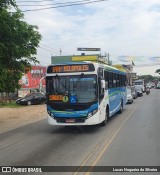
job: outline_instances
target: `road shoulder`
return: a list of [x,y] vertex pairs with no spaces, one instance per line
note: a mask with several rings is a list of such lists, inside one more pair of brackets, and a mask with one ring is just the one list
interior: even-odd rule
[[19,108],[7,108],[9,107],[4,108],[0,108],[0,134],[11,130],[28,124],[33,123],[35,122],[43,119],[46,118],[47,113],[46,112],[46,105],[44,104],[40,105],[26,106]]

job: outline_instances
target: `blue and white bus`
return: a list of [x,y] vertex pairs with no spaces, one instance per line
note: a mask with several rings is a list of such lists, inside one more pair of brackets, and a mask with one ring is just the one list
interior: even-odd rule
[[48,123],[52,125],[93,125],[97,124],[106,125],[108,119],[116,113],[122,113],[124,107],[126,103],[127,98],[126,87],[126,73],[121,71],[116,68],[104,64],[89,62],[68,62],[66,63],[56,64],[48,66],[47,70],[46,81],[47,111],[48,115]]

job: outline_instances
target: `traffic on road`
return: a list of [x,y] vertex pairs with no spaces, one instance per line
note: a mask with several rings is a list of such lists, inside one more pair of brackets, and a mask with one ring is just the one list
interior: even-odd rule
[[[106,167],[99,170],[103,175],[107,173],[103,171],[109,171],[112,166],[116,172],[116,167],[119,166],[122,168],[131,166],[132,170],[136,167],[149,167],[150,169],[159,165],[160,156],[159,152],[160,148],[160,140],[159,135],[160,129],[159,125],[160,119],[160,113],[159,109],[160,103],[159,99],[160,95],[160,91],[157,89],[151,89],[151,92],[149,96],[144,93],[143,97],[139,97],[131,104],[126,105],[122,114],[116,114],[107,122],[106,127],[100,127],[99,125],[89,126],[51,126],[46,123],[46,119],[41,120],[4,133],[0,135],[0,164],[3,166],[42,166],[52,166],[52,171],[58,166],[64,166],[57,171],[62,174],[67,171],[70,174],[81,174],[83,170],[83,174],[97,174],[96,169],[98,167]],[[59,174],[56,172],[51,172],[54,174]],[[66,169],[67,166],[70,169]]]

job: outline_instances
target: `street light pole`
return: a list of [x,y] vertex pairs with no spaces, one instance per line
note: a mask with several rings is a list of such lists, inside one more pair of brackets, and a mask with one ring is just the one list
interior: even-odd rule
[[45,79],[45,76],[41,78],[39,82],[39,91],[42,92],[42,80]]

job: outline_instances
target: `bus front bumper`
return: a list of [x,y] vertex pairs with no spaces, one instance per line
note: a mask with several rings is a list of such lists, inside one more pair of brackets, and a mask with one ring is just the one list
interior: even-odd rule
[[80,125],[78,126],[82,125],[80,126],[85,125],[95,125],[100,123],[99,117],[98,116],[98,112],[89,118],[82,119],[81,117],[80,119],[76,118],[72,119],[71,117],[71,119],[65,118],[67,119],[63,118],[64,119],[60,118],[58,119],[57,117],[56,119],[52,118],[49,114],[48,117],[48,123],[51,125],[67,126],[71,126]]

